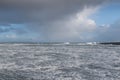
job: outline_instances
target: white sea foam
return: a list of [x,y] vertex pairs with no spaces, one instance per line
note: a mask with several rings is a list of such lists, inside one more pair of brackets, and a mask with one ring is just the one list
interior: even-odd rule
[[[60,80],[58,79],[64,80],[68,79],[68,80],[72,79],[77,80],[118,80],[120,79],[119,75],[120,73],[119,69],[120,71],[120,46],[114,46],[98,45],[96,46],[97,43],[91,42],[93,43],[66,43],[68,44],[58,43],[60,44],[56,46],[53,44],[47,44],[43,45],[39,44],[22,44],[22,46],[18,44],[0,44],[0,79],[5,80],[5,78],[1,76],[3,75],[1,74],[5,74],[8,76],[12,76],[10,75],[14,74],[12,77],[17,78],[15,80],[18,78],[17,77],[13,77],[16,75],[19,74],[19,76],[24,76],[30,79],[20,79],[23,80],[30,80],[34,79],[43,80]],[[8,71],[14,71],[12,72],[8,73],[10,72]],[[68,46],[65,45],[70,45]],[[75,46],[72,45],[77,45]]]
[[97,42],[88,42],[85,44],[90,45],[97,45]]
[[64,42],[65,45],[69,45],[71,43],[69,42]]

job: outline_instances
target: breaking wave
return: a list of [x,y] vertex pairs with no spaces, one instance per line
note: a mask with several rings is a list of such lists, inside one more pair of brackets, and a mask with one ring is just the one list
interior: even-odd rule
[[73,43],[67,42],[67,44],[65,43],[58,43],[50,44],[52,43],[40,44],[33,44],[29,43],[25,44],[24,43],[18,44],[19,43],[11,44],[0,44],[0,80],[120,80],[120,46],[116,46],[110,45],[111,46],[101,45],[103,46],[99,45],[96,46],[96,43]]

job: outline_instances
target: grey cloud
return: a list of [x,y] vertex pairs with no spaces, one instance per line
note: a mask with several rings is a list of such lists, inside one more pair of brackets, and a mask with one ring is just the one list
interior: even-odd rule
[[95,38],[95,40],[100,41],[106,41],[104,42],[109,41],[120,41],[120,36],[119,38],[120,30],[120,20],[117,21],[110,25],[101,26],[101,27],[97,29],[95,33],[97,32],[97,34]]
[[[17,23],[26,23],[30,22],[28,23],[35,22],[44,23],[56,20],[66,18],[64,17],[68,17],[75,13],[76,13],[81,10],[86,6],[90,7],[98,5],[108,0],[68,0],[70,1],[66,0],[0,0],[0,11],[4,13],[9,13],[5,15],[9,17],[1,17],[0,15],[0,22]],[[5,12],[6,11],[8,12]]]
[[[44,38],[49,40],[50,39],[51,41],[51,38],[54,39],[58,36],[58,38],[59,40],[63,38],[64,39],[71,39],[70,35],[71,36],[75,36],[71,38],[75,38],[77,33],[75,32],[80,32],[80,34],[82,34],[81,31],[75,31],[73,30],[75,29],[68,27],[72,25],[67,26],[65,22],[72,18],[71,17],[76,15],[76,13],[81,12],[86,8],[84,7],[93,8],[99,6],[104,3],[112,1],[113,0],[0,0],[0,23],[3,23],[7,25],[12,24],[25,24],[28,29],[39,34],[40,34],[40,38]],[[82,27],[83,26],[84,28],[84,25],[80,26]],[[79,36],[81,35],[77,35],[77,37]],[[20,33],[22,33],[21,30]],[[15,31],[18,32],[20,31]]]
[[[8,24],[0,22],[0,26],[10,26],[12,24]],[[0,16],[1,16],[1,15],[0,14]]]
[[8,32],[14,30],[14,28],[10,27],[0,27],[0,33],[3,33]]
[[24,29],[17,27],[19,28],[15,27],[14,27],[10,25],[4,24],[0,24],[0,34],[3,33],[13,32],[14,33],[20,35],[27,33],[28,32]]

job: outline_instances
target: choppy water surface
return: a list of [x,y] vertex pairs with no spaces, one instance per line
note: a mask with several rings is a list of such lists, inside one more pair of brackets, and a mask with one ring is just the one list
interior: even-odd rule
[[0,44],[0,80],[120,80],[120,46],[106,45],[79,45],[75,44],[73,45],[67,44],[61,45],[55,44],[57,45],[49,44]]

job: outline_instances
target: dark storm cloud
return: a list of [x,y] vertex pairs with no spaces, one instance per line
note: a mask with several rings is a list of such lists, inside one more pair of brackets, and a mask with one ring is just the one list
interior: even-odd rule
[[[88,12],[86,11],[84,12],[89,13],[89,8],[91,8],[93,9],[105,3],[112,1],[113,0],[0,0],[0,23],[3,24],[9,25],[12,24],[25,24],[28,29],[32,31],[30,32],[34,31],[41,35],[40,38],[44,38],[49,40],[51,38],[53,39],[58,38],[55,40],[59,39],[59,40],[63,38],[64,39],[71,39],[71,35],[74,39],[79,36],[81,35],[78,35],[78,32],[83,32],[87,31],[83,29],[91,30],[87,27],[88,28],[83,28],[89,25],[93,27],[95,25],[94,21],[85,18],[85,20],[79,25],[81,25],[79,29],[81,30],[79,31],[77,31],[77,27],[76,29],[73,29],[76,24],[73,22],[73,24],[71,24],[72,21],[68,21],[71,20],[72,16],[74,21],[74,17],[77,13],[83,12],[85,8],[86,10],[88,7]],[[22,32],[18,30],[15,31],[19,32],[24,33]],[[91,24],[92,22],[92,26]],[[10,25],[9,27],[11,27]],[[91,11],[90,12],[91,14]]]
[[[0,22],[11,23],[23,23],[34,22],[45,23],[50,21],[59,20],[57,19],[62,19],[71,15],[75,13],[76,13],[81,10],[86,6],[90,7],[95,6],[99,4],[100,4],[106,0],[0,0],[0,12],[2,12],[6,14],[6,15],[4,15],[8,17],[3,17],[1,19],[2,14],[0,17]],[[6,12],[8,13],[7,15]]]

